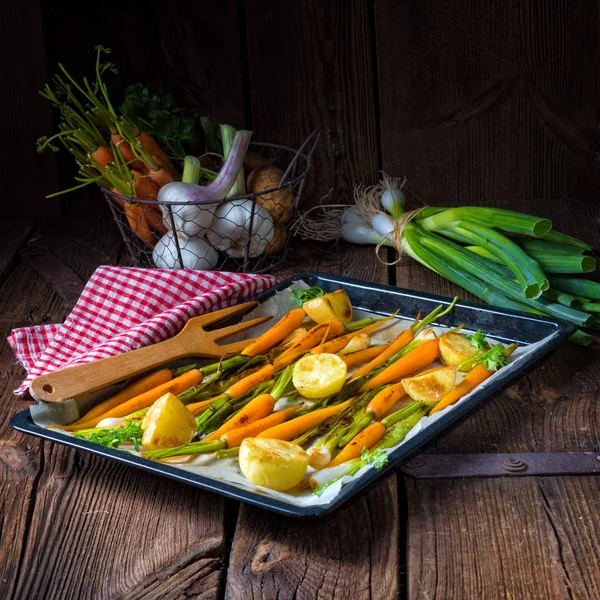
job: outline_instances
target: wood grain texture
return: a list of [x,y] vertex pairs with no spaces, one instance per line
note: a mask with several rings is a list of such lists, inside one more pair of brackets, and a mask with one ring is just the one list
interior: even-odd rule
[[370,181],[377,176],[378,158],[373,79],[369,3],[363,0],[320,2],[316,0],[298,3],[275,0],[264,2],[251,0],[247,3],[248,55],[253,129],[258,139],[297,147],[316,127],[322,130],[321,141],[314,158],[316,176],[305,200],[305,206],[316,204],[327,195],[326,203],[348,202],[354,179]]
[[50,108],[38,94],[46,80],[46,67],[41,2],[25,2],[3,2],[0,7],[0,46],[2,53],[0,76],[4,84],[0,98],[0,137],[3,141],[2,171],[5,175],[0,193],[1,216],[36,218],[60,214],[60,201],[56,199],[45,199],[45,195],[57,185],[55,157],[50,154],[43,156],[36,154],[35,141],[53,128]]
[[15,263],[18,258],[17,252],[26,242],[33,227],[33,223],[23,219],[3,219],[1,223],[4,233],[2,241],[0,244],[0,283],[9,274]]
[[461,0],[450,4],[440,1],[413,3],[405,1],[375,3],[381,116],[381,137],[383,169],[390,174],[408,176],[411,188],[426,202],[434,205],[444,200],[464,205],[483,197],[489,204],[504,198],[543,197],[564,197],[597,200],[600,177],[597,161],[599,8],[592,0],[578,2],[574,10],[571,3],[560,1],[544,3],[513,1],[496,3]]

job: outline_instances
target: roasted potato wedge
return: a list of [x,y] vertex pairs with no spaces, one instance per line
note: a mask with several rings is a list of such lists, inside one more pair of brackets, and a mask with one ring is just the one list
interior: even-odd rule
[[141,426],[143,432],[142,439],[142,445],[146,450],[165,449],[189,443],[195,435],[197,428],[194,416],[174,394],[167,393],[154,402],[145,416]]
[[308,469],[309,455],[299,445],[289,442],[275,439],[257,438],[245,438],[241,444],[239,454],[239,463],[240,469],[246,478],[256,485],[279,491],[286,491],[299,484]]
[[347,374],[347,367],[344,361],[337,355],[328,353],[313,354],[309,353],[300,359],[294,367],[292,381],[297,391],[304,397],[313,399],[322,398],[340,391],[344,384]]
[[456,370],[454,366],[448,366],[430,370],[422,374],[402,380],[402,383],[406,392],[412,399],[424,402],[431,406],[435,404],[448,393],[452,390],[456,382]]
[[337,319],[343,323],[349,323],[352,319],[352,305],[344,289],[336,291],[316,298],[303,303],[303,308],[309,317],[318,324],[328,322],[333,319]]
[[443,360],[447,365],[461,365],[460,370],[465,371],[471,370],[474,361],[468,361],[479,352],[463,334],[448,332],[440,336],[439,341],[440,353]]

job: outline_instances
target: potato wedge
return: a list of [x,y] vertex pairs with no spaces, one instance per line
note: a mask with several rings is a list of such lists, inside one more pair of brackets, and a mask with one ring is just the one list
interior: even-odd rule
[[340,391],[345,382],[347,374],[347,365],[338,355],[327,353],[314,354],[310,353],[301,358],[294,367],[292,379],[294,386],[302,396],[313,399],[322,398]]
[[286,491],[299,484],[308,469],[309,455],[299,445],[289,442],[275,439],[257,438],[245,438],[241,444],[239,454],[239,463],[240,469],[246,478],[256,485],[279,491]]
[[318,324],[330,321],[335,318],[343,323],[349,323],[352,319],[352,305],[344,289],[336,291],[303,303],[303,308],[309,317]]
[[448,393],[452,390],[456,382],[456,370],[454,366],[448,366],[426,372],[426,373],[402,380],[402,383],[406,392],[414,400],[418,400],[426,403],[431,406],[435,404]]
[[465,338],[464,334],[459,333],[447,332],[440,336],[439,341],[440,353],[443,360],[447,365],[459,365],[463,363],[460,369],[462,371],[467,371],[471,370],[473,361],[467,360],[478,353],[478,349],[472,345],[470,341]]
[[178,397],[171,393],[167,393],[154,402],[143,419],[141,427],[143,432],[142,444],[145,449],[150,450],[169,448],[189,443],[193,438],[197,429],[196,423],[193,413],[185,407]]

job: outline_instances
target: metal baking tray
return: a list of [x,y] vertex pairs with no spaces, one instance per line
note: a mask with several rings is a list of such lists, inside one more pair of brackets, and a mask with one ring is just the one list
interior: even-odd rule
[[[307,518],[322,516],[332,511],[403,463],[421,447],[468,413],[486,398],[496,393],[517,378],[551,351],[574,331],[574,325],[549,317],[540,317],[469,302],[458,302],[452,312],[435,323],[442,326],[453,327],[463,323],[467,330],[481,329],[492,338],[505,343],[529,344],[549,338],[516,367],[506,372],[502,371],[486,388],[475,392],[466,400],[458,404],[442,418],[433,423],[390,453],[388,465],[380,471],[371,469],[342,488],[333,501],[325,505],[301,507],[209,477],[187,472],[167,464],[153,462],[125,452],[100,446],[84,440],[65,436],[52,430],[38,426],[32,420],[28,409],[17,414],[10,420],[13,428],[24,433],[83,450],[135,467],[288,516]],[[413,319],[420,310],[425,315],[440,304],[449,305],[450,298],[332,275],[306,273],[297,275],[256,298],[263,301],[298,280],[321,287],[326,291],[333,291],[342,287],[346,290],[354,308],[388,316],[400,308],[400,317]]]

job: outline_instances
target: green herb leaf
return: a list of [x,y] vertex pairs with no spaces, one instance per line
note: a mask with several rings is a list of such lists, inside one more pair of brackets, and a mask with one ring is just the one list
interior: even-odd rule
[[372,452],[370,452],[367,448],[363,448],[361,455],[361,460],[366,464],[372,464],[378,471],[385,467],[388,463],[388,458],[387,454],[383,448],[380,448]]
[[302,307],[305,302],[324,295],[327,293],[324,290],[317,286],[313,286],[306,290],[296,290],[291,292],[291,293],[299,307]]
[[74,432],[74,437],[87,440],[110,448],[116,448],[127,442],[131,442],[134,446],[135,450],[138,451],[140,447],[142,435],[141,424],[136,421],[128,421],[125,426],[105,429],[100,429],[86,433],[80,432]]
[[479,350],[483,350],[489,348],[489,345],[486,340],[486,334],[479,328],[476,333],[472,335],[466,334],[464,335],[465,339],[469,340],[473,346]]
[[507,359],[504,353],[505,347],[501,344],[497,344],[489,350],[481,355],[477,360],[477,362],[481,363],[487,370],[494,371],[507,364]]

